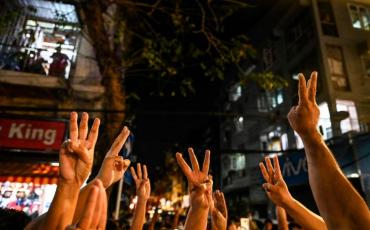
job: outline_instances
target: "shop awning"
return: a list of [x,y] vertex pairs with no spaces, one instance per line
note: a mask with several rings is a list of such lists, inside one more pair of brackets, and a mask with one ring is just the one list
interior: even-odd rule
[[54,163],[39,163],[17,162],[0,162],[0,182],[7,182],[5,181],[12,182],[26,183],[43,184],[56,184],[58,176],[59,166],[55,165],[51,165]]

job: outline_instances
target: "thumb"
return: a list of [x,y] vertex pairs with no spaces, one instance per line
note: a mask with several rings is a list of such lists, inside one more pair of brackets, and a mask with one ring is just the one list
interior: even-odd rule
[[129,159],[124,159],[123,162],[123,169],[126,170],[129,166],[131,162]]

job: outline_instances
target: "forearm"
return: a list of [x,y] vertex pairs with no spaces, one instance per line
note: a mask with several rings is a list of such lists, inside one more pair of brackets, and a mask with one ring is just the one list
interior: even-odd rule
[[283,207],[290,216],[299,224],[306,230],[326,230],[327,228],[325,223],[323,219],[319,216],[308,209],[304,206],[298,201],[294,199],[292,199],[285,205]]
[[185,226],[185,230],[191,230],[195,229],[200,230],[205,230],[207,227],[208,209],[195,209],[191,207],[190,208],[186,219]]
[[277,206],[276,208],[278,224],[278,229],[281,230],[289,230],[287,218],[286,212],[285,212],[284,208]]
[[145,217],[146,207],[147,201],[139,198],[137,204],[134,215],[133,221],[130,229],[133,230],[141,230],[143,227],[145,221]]
[[333,155],[322,139],[320,134],[318,132],[302,138],[305,148],[308,166],[309,176],[309,182],[317,205],[321,214],[329,228],[333,229],[339,226],[346,226],[353,229],[359,226],[370,225],[370,215],[366,203],[346,178],[342,172]]
[[84,211],[84,207],[85,208],[83,204],[85,204],[87,200],[90,193],[90,190],[92,186],[95,181],[95,179],[91,181],[88,184],[80,190],[76,207],[73,218],[72,224],[76,224]]
[[73,222],[72,221],[78,197],[79,189],[78,185],[67,184],[59,183],[56,192],[48,212],[38,218],[30,223],[26,228],[27,229],[64,229]]

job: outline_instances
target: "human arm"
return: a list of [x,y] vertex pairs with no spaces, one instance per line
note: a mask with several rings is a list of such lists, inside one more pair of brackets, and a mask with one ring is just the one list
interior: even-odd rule
[[127,127],[124,127],[113,143],[111,147],[108,152],[107,152],[97,176],[89,184],[82,188],[80,192],[76,209],[73,221],[74,224],[78,220],[81,214],[85,208],[80,204],[84,204],[88,198],[89,192],[88,193],[89,188],[95,180],[99,179],[102,183],[104,188],[106,189],[121,179],[126,171],[130,164],[130,160],[121,158],[123,156],[118,156],[120,151],[127,139],[130,133]]
[[313,72],[307,84],[304,76],[300,73],[299,80],[299,104],[291,109],[288,115],[288,119],[291,126],[300,136],[304,145],[308,166],[309,182],[318,208],[329,229],[360,229],[370,225],[370,214],[367,205],[361,196],[354,188],[343,174],[332,153],[326,145],[317,129],[320,112],[315,99],[317,82],[317,72]]
[[259,164],[264,180],[267,182],[262,185],[271,201],[277,206],[284,208],[289,215],[298,223],[305,229],[312,230],[323,229],[323,230],[327,229],[324,220],[319,216],[314,213],[308,209],[298,201],[292,197],[284,180],[281,173],[278,157],[276,156],[273,157],[274,167],[271,162],[270,158],[266,157],[265,160],[267,168],[263,163]]
[[202,230],[207,228],[207,220],[210,204],[212,200],[212,186],[210,186],[210,182],[208,174],[209,169],[210,157],[210,151],[208,150],[206,151],[202,169],[201,171],[196,157],[192,148],[189,148],[188,151],[192,166],[192,170],[183,158],[181,153],[176,153],[176,158],[179,165],[188,180],[190,196],[190,207],[187,216],[185,224],[185,229],[198,229]]
[[148,200],[150,196],[151,189],[146,166],[144,164],[142,169],[140,163],[138,163],[137,166],[137,171],[132,167],[130,168],[136,187],[136,191],[137,199],[138,199],[134,213],[133,221],[130,229],[133,230],[141,230],[143,227],[145,220],[146,205]]
[[25,229],[64,229],[67,225],[71,224],[75,209],[79,193],[79,189],[88,176],[91,170],[93,159],[94,148],[96,143],[100,121],[96,118],[88,136],[88,113],[83,113],[79,128],[77,124],[77,113],[72,112],[70,118],[70,140],[66,141],[62,146],[59,153],[59,159],[60,165],[59,178],[56,192],[48,212],[30,223]]
[[288,222],[287,219],[287,215],[285,209],[279,206],[276,206],[276,212],[278,224],[278,229],[281,230],[289,230]]
[[216,190],[213,195],[213,202],[210,209],[211,214],[212,230],[226,230],[227,226],[228,213],[225,198],[223,193],[218,190]]
[[78,220],[76,225],[71,225],[66,228],[66,230],[78,230],[101,229],[105,229],[106,225],[107,217],[107,198],[105,190],[102,183],[99,179],[95,179],[86,190],[88,194],[87,198],[88,197],[82,205],[85,208],[81,214],[81,218]]

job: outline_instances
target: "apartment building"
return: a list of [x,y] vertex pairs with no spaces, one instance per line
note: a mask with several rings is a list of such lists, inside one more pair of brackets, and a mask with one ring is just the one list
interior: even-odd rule
[[23,0],[21,1],[4,1],[0,11],[1,18],[0,39],[0,166],[0,192],[2,196],[1,207],[8,207],[17,196],[33,197],[31,205],[23,208],[28,215],[37,215],[46,212],[54,195],[58,176],[58,154],[60,146],[67,136],[69,114],[72,109],[90,110],[90,115],[102,118],[102,113],[91,113],[103,109],[103,102],[104,88],[101,84],[101,76],[95,58],[95,52],[86,30],[81,25],[74,5],[61,2],[34,0]]
[[248,35],[260,52],[260,58],[261,62],[254,66],[249,67],[255,71],[270,71],[285,78],[289,82],[289,87],[270,91],[262,90],[255,86],[242,86],[237,83],[231,85],[229,99],[224,106],[224,111],[238,112],[239,116],[224,121],[221,126],[221,148],[226,150],[222,156],[222,175],[223,189],[231,195],[238,194],[237,202],[243,200],[248,204],[255,207],[265,204],[267,200],[260,186],[258,163],[266,154],[288,150],[302,149],[303,145],[299,138],[289,126],[286,116],[292,105],[297,104],[297,87],[298,73],[303,72],[308,79],[311,71],[316,70],[319,74],[318,90],[317,99],[321,112],[319,126],[320,131],[326,140],[349,136],[367,132],[370,124],[370,2],[366,0],[351,1],[347,0],[279,0],[269,8],[267,13],[252,26]]

